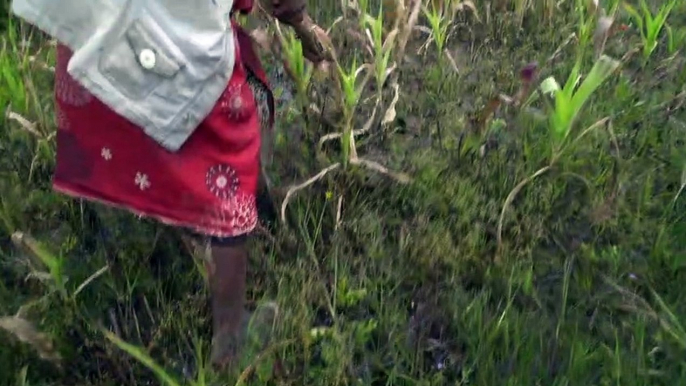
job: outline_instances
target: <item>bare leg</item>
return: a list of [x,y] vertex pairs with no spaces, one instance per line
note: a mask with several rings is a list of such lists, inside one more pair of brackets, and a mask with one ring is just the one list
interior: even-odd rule
[[213,319],[212,362],[215,366],[224,367],[232,362],[236,358],[243,323],[245,302],[247,263],[248,257],[246,237],[229,239],[225,242],[214,242],[211,246],[211,259],[208,259],[207,267],[211,297],[211,304]]
[[211,304],[213,320],[213,332],[211,362],[218,369],[225,370],[239,364],[239,359],[244,355],[253,356],[263,349],[271,338],[271,334],[278,314],[278,306],[272,302],[262,304],[252,313],[245,311],[246,295],[246,279],[248,259],[247,238],[243,237],[220,240],[214,240],[207,251],[210,255],[205,258],[211,297]]

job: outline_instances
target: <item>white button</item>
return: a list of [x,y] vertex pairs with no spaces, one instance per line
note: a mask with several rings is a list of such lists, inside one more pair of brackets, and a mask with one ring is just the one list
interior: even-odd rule
[[156,63],[156,56],[154,52],[150,49],[144,49],[140,52],[139,57],[139,61],[142,67],[149,70],[154,68]]

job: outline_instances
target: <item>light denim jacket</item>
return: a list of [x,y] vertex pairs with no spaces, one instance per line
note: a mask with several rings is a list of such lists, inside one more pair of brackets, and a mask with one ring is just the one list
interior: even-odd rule
[[232,74],[235,57],[235,40],[230,21],[233,0],[13,0],[12,10],[16,15],[39,28],[73,50],[74,54],[68,66],[68,72],[91,93],[116,112],[142,128],[144,132],[170,151],[177,151],[209,113],[223,92]]

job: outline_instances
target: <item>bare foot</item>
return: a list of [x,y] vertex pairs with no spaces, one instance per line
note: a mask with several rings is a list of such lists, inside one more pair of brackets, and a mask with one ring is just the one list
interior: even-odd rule
[[223,371],[232,367],[235,362],[239,349],[240,344],[239,340],[239,336],[231,331],[220,331],[215,333],[212,339],[211,359],[211,363],[214,368],[219,371]]
[[278,306],[272,302],[267,302],[257,307],[253,313],[243,312],[241,331],[237,334],[220,328],[214,336],[212,342],[211,363],[217,370],[224,371],[229,370],[235,366],[240,358],[244,358],[248,359],[253,357],[266,347],[269,343],[278,314]]
[[274,302],[265,302],[257,307],[255,311],[251,314],[246,327],[244,330],[246,334],[247,342],[249,350],[263,350],[269,343],[272,336],[279,311],[278,305]]

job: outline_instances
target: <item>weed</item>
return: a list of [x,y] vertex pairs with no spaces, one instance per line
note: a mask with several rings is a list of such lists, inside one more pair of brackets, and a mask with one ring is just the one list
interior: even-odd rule
[[[197,385],[500,385],[681,385],[686,377],[683,361],[686,313],[682,287],[686,264],[686,131],[683,34],[686,8],[679,2],[644,1],[624,9],[620,1],[441,1],[361,0],[317,3],[312,17],[329,28],[337,58],[325,72],[301,59],[301,44],[287,28],[252,17],[242,19],[261,48],[278,104],[274,161],[270,171],[283,220],[272,232],[262,232],[253,243],[249,287],[250,306],[272,297],[284,311],[271,345],[247,357],[234,374],[218,374],[207,366],[210,323],[202,261],[189,258],[194,246],[163,225],[53,193],[49,185],[54,163],[55,112],[52,106],[54,43],[11,16],[0,23],[0,316],[0,335],[9,342],[0,348],[0,384]],[[622,30],[620,10],[626,10],[641,34],[640,44]],[[644,65],[634,66],[632,52],[643,52]],[[284,78],[275,66],[285,62],[289,73]]]

